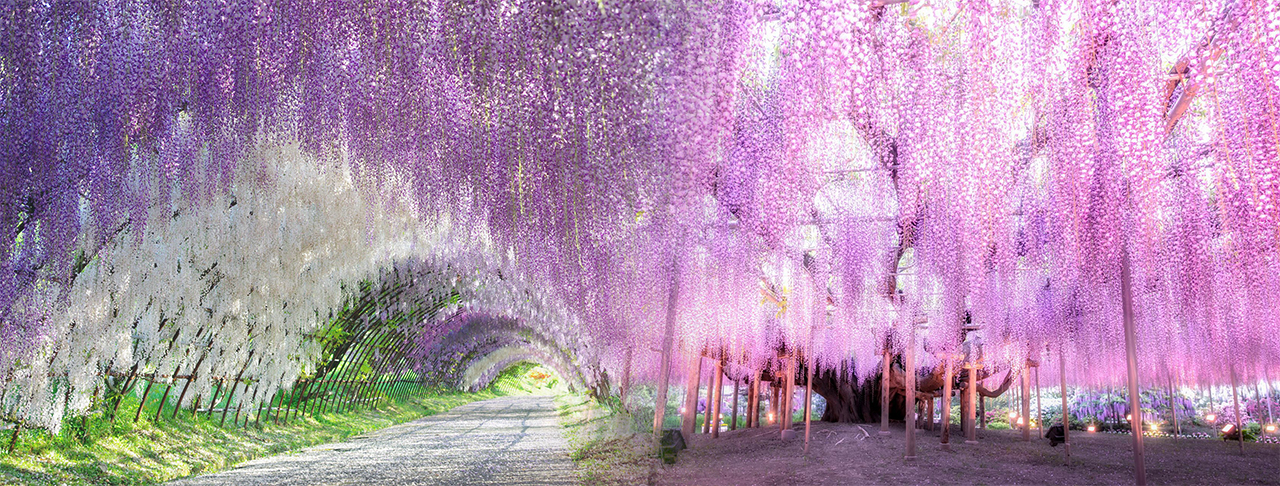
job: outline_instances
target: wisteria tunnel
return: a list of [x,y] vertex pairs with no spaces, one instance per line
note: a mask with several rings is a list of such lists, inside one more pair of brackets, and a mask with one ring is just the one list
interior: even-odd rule
[[[45,471],[51,447],[103,451],[105,437],[160,434],[190,424],[260,442],[269,433],[301,435],[423,404],[430,396],[481,399],[420,428],[515,413],[527,421],[575,396],[630,428],[628,441],[567,442],[581,448],[639,444],[644,479],[599,479],[582,460],[626,451],[572,454],[548,437],[547,474],[518,479],[532,485],[563,475],[623,484],[1112,483],[1280,483],[1277,384],[1280,380],[1280,3],[1271,0],[206,0],[0,1],[0,233],[0,447],[8,446],[0,474],[21,482],[96,482]],[[480,396],[531,376],[555,385],[554,400]],[[125,481],[155,482],[198,474],[198,469]],[[591,431],[545,418],[546,431]],[[474,426],[497,438],[504,426]],[[532,475],[541,465],[511,465]]]

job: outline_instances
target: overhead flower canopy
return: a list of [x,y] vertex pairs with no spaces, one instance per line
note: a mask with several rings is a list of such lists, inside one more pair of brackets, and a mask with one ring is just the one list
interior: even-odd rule
[[[1060,351],[1079,364],[1067,379],[1077,383],[1113,382],[1123,376],[1120,268],[1132,267],[1141,375],[1195,383],[1275,377],[1280,358],[1280,5],[1260,0],[716,1],[385,1],[352,3],[282,0],[234,2],[33,2],[0,11],[0,231],[0,362],[6,409],[35,422],[55,424],[64,410],[84,409],[97,374],[134,367],[179,367],[216,348],[225,374],[243,369],[285,388],[319,358],[306,336],[326,325],[350,288],[401,264],[459,300],[418,318],[423,363],[433,363],[458,335],[456,309],[484,316],[466,322],[541,335],[539,353],[583,370],[586,382],[630,374],[655,380],[665,337],[683,351],[720,353],[759,369],[782,348],[815,357],[819,366],[874,362],[887,343],[899,350],[910,332],[925,367],[958,348],[966,315],[986,335],[988,361],[998,365]],[[506,349],[507,341],[490,339],[470,351]]]

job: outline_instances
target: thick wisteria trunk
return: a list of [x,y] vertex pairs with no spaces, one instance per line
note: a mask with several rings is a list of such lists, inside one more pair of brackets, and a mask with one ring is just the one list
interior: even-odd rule
[[653,433],[655,437],[659,436],[662,430],[668,396],[670,377],[670,369],[674,336],[677,305],[680,287],[677,271],[680,267],[677,259],[673,256],[672,261],[671,277],[669,284],[665,321],[662,339],[658,384],[655,396],[655,407],[653,427]]
[[1028,364],[1023,370],[1021,378],[1021,414],[1020,419],[1022,423],[1021,428],[1023,441],[1030,441],[1030,423],[1029,419],[1030,409],[1030,369]]

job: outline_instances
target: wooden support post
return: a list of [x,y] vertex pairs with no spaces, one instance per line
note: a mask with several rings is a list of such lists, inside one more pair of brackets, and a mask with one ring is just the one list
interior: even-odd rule
[[730,425],[730,430],[736,430],[738,422],[739,410],[739,400],[740,392],[739,385],[741,380],[735,378],[733,382],[734,386],[732,412],[731,424]]
[[773,421],[772,423],[775,424],[781,420],[781,410],[779,406],[779,402],[781,398],[781,388],[778,383],[778,376],[775,374],[769,386],[770,392],[771,394],[769,404],[769,414]]
[[627,409],[628,401],[629,389],[631,385],[632,363],[633,353],[631,346],[627,346],[624,355],[624,365],[623,374],[619,388],[619,399],[623,409]]
[[1039,367],[1038,363],[1035,367],[1035,381],[1036,399],[1037,417],[1038,437],[1044,438],[1042,405],[1042,396],[1039,377]]
[[662,337],[661,352],[657,389],[655,393],[655,409],[653,427],[653,435],[658,438],[662,432],[668,398],[675,322],[677,317],[677,306],[680,287],[679,272],[680,266],[678,253],[673,251],[671,262],[669,284],[664,329]]
[[792,353],[787,359],[784,395],[781,401],[783,419],[781,422],[783,430],[791,429],[793,424],[793,402],[795,389],[796,357]]
[[721,412],[721,408],[723,384],[722,382],[723,376],[724,359],[722,358],[716,362],[715,370],[714,385],[713,401],[708,403],[709,414],[708,415],[708,421],[710,425],[711,434],[713,438],[718,438]]
[[1030,441],[1030,422],[1029,418],[1030,412],[1030,370],[1029,363],[1026,363],[1020,379],[1021,385],[1021,410],[1020,417],[1022,421],[1021,429],[1023,441]]
[[904,457],[905,461],[914,461],[916,457],[916,435],[915,431],[917,426],[916,378],[914,358],[915,338],[915,327],[914,316],[909,316],[907,323],[907,340],[904,361],[904,381],[905,395],[904,410],[905,414],[904,421],[906,451]]
[[1171,371],[1168,379],[1169,393],[1168,392],[1171,415],[1173,426],[1174,438],[1177,439],[1180,434],[1180,427],[1177,409],[1177,404],[1176,400],[1177,396],[1175,388],[1173,384],[1173,376]]
[[969,372],[966,392],[969,396],[969,412],[970,416],[967,421],[966,440],[966,444],[976,444],[976,425],[977,419],[976,415],[978,404],[976,389],[977,387],[977,366],[971,364],[966,366]]
[[807,455],[809,448],[811,429],[812,397],[812,384],[814,377],[814,369],[815,361],[812,357],[812,351],[805,353],[811,356],[808,358],[805,400],[805,409],[804,413],[805,427],[805,446],[804,453]]
[[1069,430],[1070,426],[1068,404],[1068,391],[1066,379],[1064,352],[1060,347],[1059,355],[1062,415],[1061,418],[1063,430],[1063,441],[1066,465],[1070,465],[1070,453]]
[[1240,452],[1243,453],[1243,438],[1242,419],[1239,404],[1237,386],[1237,380],[1234,368],[1232,364],[1230,377],[1232,381],[1232,396],[1234,405],[1235,417],[1235,425],[1238,438],[1239,448]]
[[217,383],[215,387],[215,390],[212,396],[207,413],[207,417],[211,418],[214,409],[217,405],[223,382],[224,381],[220,379],[216,379]]
[[985,396],[980,396],[978,400],[978,413],[980,417],[979,424],[981,429],[985,430],[987,425],[987,420],[985,412]]
[[879,433],[881,435],[889,435],[889,411],[890,389],[890,351],[887,345],[883,353],[882,366],[881,395],[881,427]]
[[1132,430],[1135,471],[1135,481],[1137,485],[1144,486],[1146,482],[1143,440],[1142,413],[1140,401],[1140,392],[1138,378],[1135,325],[1130,264],[1130,259],[1127,243],[1122,243],[1121,254],[1121,295],[1127,364],[1129,407],[1133,418],[1130,425]]
[[147,380],[147,384],[144,389],[140,402],[135,414],[135,418],[132,420],[136,423],[140,419],[141,413],[149,396],[149,392],[155,382],[152,380]]
[[192,410],[192,418],[198,417],[198,410],[200,406],[202,400],[202,396],[198,393],[195,397]]
[[707,383],[706,394],[704,398],[704,403],[702,431],[703,434],[710,434],[710,429],[715,377],[714,376],[710,376]]
[[688,363],[688,372],[686,380],[686,391],[684,405],[682,413],[682,421],[681,430],[688,441],[695,432],[696,426],[697,398],[699,391],[701,357],[697,350],[691,350],[691,357]]
[[[790,378],[785,374],[781,378],[781,386],[779,392],[777,424],[778,425],[780,434],[790,427],[790,404],[789,395],[792,391],[790,387]],[[790,373],[790,360],[786,359],[784,363],[783,373]]]
[[953,381],[953,361],[949,355],[945,360],[944,369],[944,378],[943,393],[940,404],[941,418],[941,449],[945,451],[950,451],[950,419],[951,401]]
[[8,454],[12,455],[15,449],[17,440],[21,429],[21,423],[15,424],[10,443],[8,447]]
[[154,422],[158,422],[161,417],[170,392],[173,384],[173,380],[176,380],[181,367],[175,367],[170,379],[166,386],[161,400],[158,405],[156,413],[153,420]]
[[750,394],[748,400],[748,428],[759,428],[759,414],[760,396],[762,392],[761,387],[761,382],[762,372],[758,369],[753,377],[753,381],[750,387]]

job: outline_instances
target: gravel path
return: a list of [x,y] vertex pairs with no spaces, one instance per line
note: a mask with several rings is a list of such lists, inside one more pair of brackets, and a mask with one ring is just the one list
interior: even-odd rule
[[355,437],[343,442],[320,445],[292,453],[248,461],[229,471],[172,482],[173,485],[327,485],[372,484],[491,485],[542,485],[575,484],[574,464],[569,460],[551,396],[499,398],[471,403],[440,414]]

